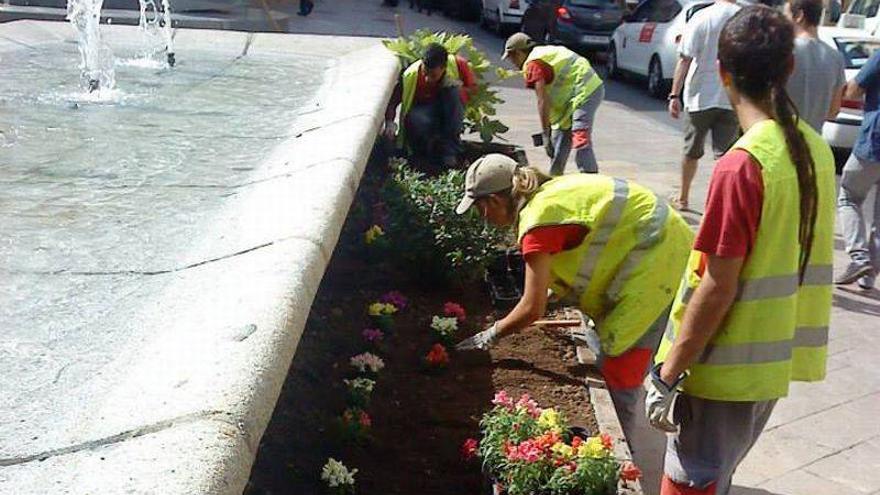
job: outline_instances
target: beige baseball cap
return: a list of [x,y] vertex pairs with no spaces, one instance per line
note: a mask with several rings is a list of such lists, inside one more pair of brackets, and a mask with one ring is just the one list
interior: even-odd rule
[[518,32],[513,34],[506,40],[503,54],[501,58],[504,60],[509,58],[510,53],[514,50],[525,50],[534,46],[535,44],[529,35],[521,32]]
[[518,166],[516,161],[509,157],[501,154],[488,154],[476,160],[469,166],[465,178],[465,194],[456,209],[456,214],[463,214],[468,211],[477,199],[506,190],[511,188],[515,170]]

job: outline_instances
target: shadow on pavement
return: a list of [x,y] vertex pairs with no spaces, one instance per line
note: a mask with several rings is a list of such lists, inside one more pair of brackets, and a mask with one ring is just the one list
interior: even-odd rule
[[770,491],[758,488],[737,486],[733,486],[730,491],[730,495],[782,495]]
[[873,300],[880,301],[880,294],[876,289],[869,291],[865,291],[846,288],[838,288],[833,297],[833,306],[849,311],[875,316],[880,316],[880,303],[873,304],[846,297],[846,295],[854,295],[867,297]]

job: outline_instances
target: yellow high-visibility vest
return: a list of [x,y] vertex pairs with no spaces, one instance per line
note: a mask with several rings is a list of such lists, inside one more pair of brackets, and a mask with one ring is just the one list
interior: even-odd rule
[[680,215],[648,189],[624,180],[596,174],[574,174],[557,177],[543,184],[520,212],[518,227],[518,240],[536,227],[555,225],[581,225],[589,230],[581,245],[551,256],[552,290],[579,307],[596,322],[603,352],[611,356],[618,356],[634,346],[672,302],[693,241],[693,234]]
[[[795,167],[789,156],[782,128],[775,121],[767,120],[752,126],[733,148],[748,151],[760,165],[764,190],[761,217],[754,246],[746,259],[740,276],[738,293],[722,324],[683,383],[682,390],[690,395],[707,399],[729,401],[763,401],[787,396],[790,381],[817,381],[824,378],[832,293],[833,226],[835,210],[834,160],[830,148],[810,126],[800,120],[798,127],[806,139],[815,164],[818,195],[818,209],[811,254],[803,282],[799,281],[799,241],[800,196]],[[690,297],[700,282],[699,268],[702,253],[694,251],[691,255],[666,334],[656,357],[657,361],[663,361],[677,334]]]
[[[405,142],[405,120],[406,116],[413,106],[414,98],[418,83],[419,76],[424,64],[422,60],[418,60],[409,66],[404,72],[402,76],[402,96],[400,114],[400,129],[398,135],[398,144],[402,146]],[[459,84],[461,80],[460,73],[458,67],[456,56],[449,54],[447,60],[447,64],[444,79],[450,83]]]
[[562,46],[537,46],[532,49],[525,63],[537,60],[544,62],[553,69],[554,77],[551,83],[546,86],[547,92],[550,99],[550,123],[553,128],[566,130],[571,129],[574,109],[580,107],[597,88],[602,85],[602,81],[587,59]]

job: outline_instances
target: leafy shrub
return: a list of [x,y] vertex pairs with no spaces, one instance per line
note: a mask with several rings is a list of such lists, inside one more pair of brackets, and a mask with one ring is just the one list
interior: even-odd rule
[[[465,131],[478,133],[484,142],[490,142],[499,135],[507,131],[508,127],[498,120],[493,118],[496,114],[495,106],[503,101],[497,94],[496,90],[490,89],[486,76],[494,67],[484,53],[474,47],[472,37],[462,34],[451,34],[444,32],[432,32],[422,29],[407,37],[384,41],[385,46],[399,57],[403,70],[422,57],[428,45],[438,43],[445,47],[449,53],[461,55],[469,61],[477,81],[477,89],[465,107]],[[509,77],[511,71],[495,68],[496,76],[500,78]]]
[[475,214],[456,215],[455,209],[464,191],[464,172],[459,170],[449,170],[436,177],[430,177],[407,166],[404,161],[397,161],[392,164],[395,169],[382,189],[388,220],[386,227],[389,238],[390,259],[403,264],[413,275],[431,283],[438,282],[454,277],[465,282],[473,281],[482,276],[486,267],[496,255],[498,248],[511,245],[510,233],[489,226]]

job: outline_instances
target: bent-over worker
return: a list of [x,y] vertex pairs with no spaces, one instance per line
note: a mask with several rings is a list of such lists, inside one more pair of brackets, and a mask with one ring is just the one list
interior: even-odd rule
[[680,215],[648,189],[629,181],[595,174],[573,174],[551,178],[530,167],[520,167],[509,157],[491,153],[474,162],[467,171],[464,197],[456,211],[461,214],[474,206],[489,223],[498,226],[514,226],[526,265],[523,297],[508,315],[494,323],[490,328],[460,343],[458,349],[485,349],[498,339],[527,327],[545,313],[549,288],[564,301],[576,306],[595,321],[601,347],[597,363],[608,384],[614,403],[626,432],[630,433],[636,416],[644,378],[650,367],[652,357],[666,324],[670,306],[685,266],[693,234]]

